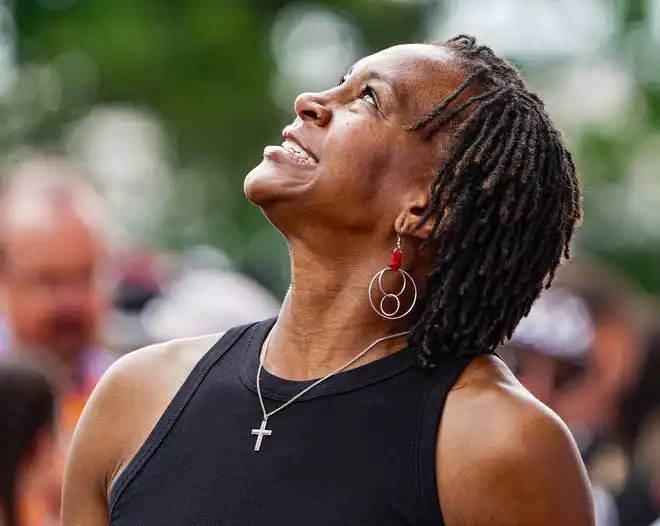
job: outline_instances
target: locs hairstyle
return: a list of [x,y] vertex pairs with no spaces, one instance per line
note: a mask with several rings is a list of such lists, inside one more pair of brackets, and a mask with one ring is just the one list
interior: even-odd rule
[[470,36],[460,35],[440,45],[453,52],[466,74],[466,80],[426,117],[408,128],[422,133],[423,140],[430,140],[440,131],[451,130],[452,147],[431,188],[431,204],[422,219],[421,224],[448,208],[449,212],[436,223],[427,247],[434,252],[434,264],[428,276],[421,316],[411,333],[409,343],[417,350],[420,366],[434,366],[442,356],[459,356],[489,353],[512,334],[520,319],[525,316],[544,287],[549,287],[562,258],[570,256],[569,244],[576,224],[582,219],[581,195],[575,166],[560,131],[555,127],[539,97],[529,91],[516,68]]

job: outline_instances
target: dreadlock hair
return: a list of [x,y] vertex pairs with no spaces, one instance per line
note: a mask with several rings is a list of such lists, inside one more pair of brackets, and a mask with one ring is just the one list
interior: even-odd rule
[[431,188],[430,203],[419,225],[439,216],[427,246],[433,253],[434,265],[428,274],[421,316],[411,332],[408,343],[417,351],[420,366],[433,367],[442,356],[461,356],[489,353],[511,336],[520,319],[528,314],[533,303],[543,289],[549,287],[562,258],[570,258],[569,245],[575,226],[582,218],[581,194],[575,166],[560,131],[553,124],[538,96],[529,91],[516,68],[470,36],[460,35],[440,45],[452,51],[467,75],[465,81],[427,116],[407,129],[423,131],[423,140],[430,140],[440,131],[450,131],[451,148]]

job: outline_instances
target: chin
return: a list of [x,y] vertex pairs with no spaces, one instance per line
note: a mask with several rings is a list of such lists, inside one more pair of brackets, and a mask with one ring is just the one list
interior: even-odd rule
[[252,203],[261,207],[276,203],[291,201],[308,192],[314,181],[315,177],[310,177],[308,173],[300,174],[267,160],[264,160],[249,173],[244,181],[244,192],[247,199]]
[[244,180],[244,194],[249,201],[258,206],[268,202],[273,196],[272,182],[269,181],[269,174],[263,162],[251,170]]

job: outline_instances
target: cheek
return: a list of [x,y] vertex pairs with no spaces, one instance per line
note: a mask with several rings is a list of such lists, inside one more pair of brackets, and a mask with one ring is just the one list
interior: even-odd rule
[[9,290],[7,297],[7,307],[10,312],[15,318],[19,318],[23,324],[28,324],[35,323],[41,319],[49,309],[48,304],[48,295],[43,291],[35,287],[17,285]]
[[332,134],[328,134],[321,174],[324,184],[331,185],[342,197],[353,201],[357,199],[371,201],[378,192],[392,161],[392,151],[390,137],[374,126],[359,121],[339,124]]

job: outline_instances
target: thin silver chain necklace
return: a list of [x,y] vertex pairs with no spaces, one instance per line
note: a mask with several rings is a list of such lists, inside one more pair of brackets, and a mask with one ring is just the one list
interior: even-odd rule
[[353,358],[339,368],[319,379],[300,392],[289,400],[270,412],[266,410],[260,386],[260,378],[265,358],[269,348],[271,330],[266,339],[263,352],[258,367],[256,382],[257,393],[263,414],[263,420],[260,428],[251,430],[251,434],[257,436],[254,451],[260,451],[263,438],[272,435],[272,430],[266,428],[269,418],[287,407],[311,390],[325,381],[349,367],[365,355],[379,343],[399,337],[407,335],[409,331],[402,332],[382,337],[374,341],[366,348]]

